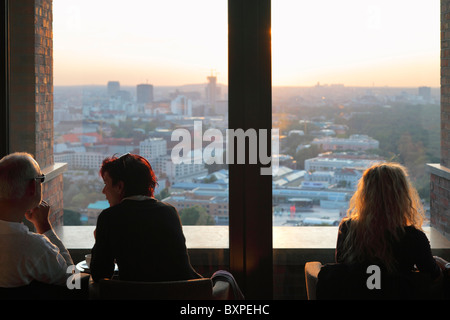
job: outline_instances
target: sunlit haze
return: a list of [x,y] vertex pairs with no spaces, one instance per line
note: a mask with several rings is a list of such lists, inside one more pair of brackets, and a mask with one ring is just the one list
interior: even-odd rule
[[[116,0],[53,0],[54,66],[54,85],[106,84],[110,80],[120,81],[122,85],[134,85],[147,82],[156,86],[206,83],[206,77],[214,71],[220,83],[227,84],[227,0],[129,0],[125,2]],[[347,86],[373,86],[412,87],[425,86],[438,87],[440,83],[440,45],[439,0],[344,0],[340,1],[330,0],[304,1],[298,0],[273,0],[272,5],[272,70],[274,86],[312,86],[316,84],[343,84]]]

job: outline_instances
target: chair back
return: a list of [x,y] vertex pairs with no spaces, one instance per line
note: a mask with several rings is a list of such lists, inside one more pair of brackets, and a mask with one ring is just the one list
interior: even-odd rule
[[111,279],[101,279],[99,282],[99,293],[100,299],[113,300],[194,300],[208,300],[212,299],[212,295],[213,287],[211,279],[207,278],[197,279],[177,281],[151,282],[126,281]]
[[69,289],[66,285],[59,285],[43,283],[38,281],[32,281],[30,284],[18,287],[0,287],[0,301],[5,300],[89,300],[89,290],[88,292],[90,275],[85,273],[79,273],[77,276],[80,282],[80,288]]
[[396,274],[392,275],[383,270],[381,272],[381,284],[379,289],[375,288],[369,288],[367,284],[367,279],[371,276],[367,272],[367,267],[359,265],[350,265],[333,263],[323,265],[319,273],[316,290],[316,295],[317,299],[337,299],[341,300],[348,299],[355,300],[362,299],[366,300],[389,299],[414,299],[435,298],[435,290],[431,287],[432,282],[429,275],[421,272],[412,272],[407,275]]

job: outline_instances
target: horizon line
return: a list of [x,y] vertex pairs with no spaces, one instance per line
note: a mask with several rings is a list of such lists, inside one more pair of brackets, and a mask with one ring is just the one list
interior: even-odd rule
[[[272,88],[303,88],[326,87],[332,87],[357,88],[418,88],[422,87],[437,88],[441,88],[441,85],[436,86],[428,85],[398,85],[394,86],[388,85],[347,85],[339,83],[329,83],[331,84],[299,85],[272,85]],[[129,84],[122,84],[119,80],[120,86],[129,87],[133,87],[138,85],[145,84],[151,85],[154,87],[180,87],[187,86],[208,85],[208,82],[202,83],[191,83],[175,85],[157,85],[150,83],[137,83],[133,85]],[[61,85],[54,84],[53,87],[75,87],[98,86],[107,86],[108,82],[104,84],[59,84]],[[224,86],[228,87],[228,84],[216,83],[216,85]],[[110,81],[116,81],[115,79]]]

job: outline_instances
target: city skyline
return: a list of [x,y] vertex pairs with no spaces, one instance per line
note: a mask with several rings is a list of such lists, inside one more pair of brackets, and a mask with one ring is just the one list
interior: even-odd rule
[[[206,77],[213,72],[221,85],[227,83],[227,1],[215,1],[129,1],[125,7],[122,2],[97,0],[88,2],[83,0],[70,3],[60,0],[55,0],[53,4],[54,14],[54,85],[101,85],[116,78],[123,86],[147,83],[157,86],[177,86],[195,83],[206,83]],[[412,1],[360,1],[348,0],[338,3],[323,0],[312,2],[279,0],[272,2],[272,71],[274,86],[312,86],[316,84],[343,84],[347,86],[440,87],[439,1]]]

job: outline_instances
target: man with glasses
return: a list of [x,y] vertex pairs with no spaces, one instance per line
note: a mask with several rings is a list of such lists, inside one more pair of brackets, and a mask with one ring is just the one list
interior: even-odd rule
[[[42,199],[42,185],[46,178],[42,173],[38,164],[29,153],[14,153],[0,159],[0,287],[8,288],[25,286],[35,281],[42,283],[66,285],[68,266],[73,265],[71,256],[53,230],[49,218],[50,205]],[[32,232],[22,223],[25,217],[35,226],[36,232]]]

